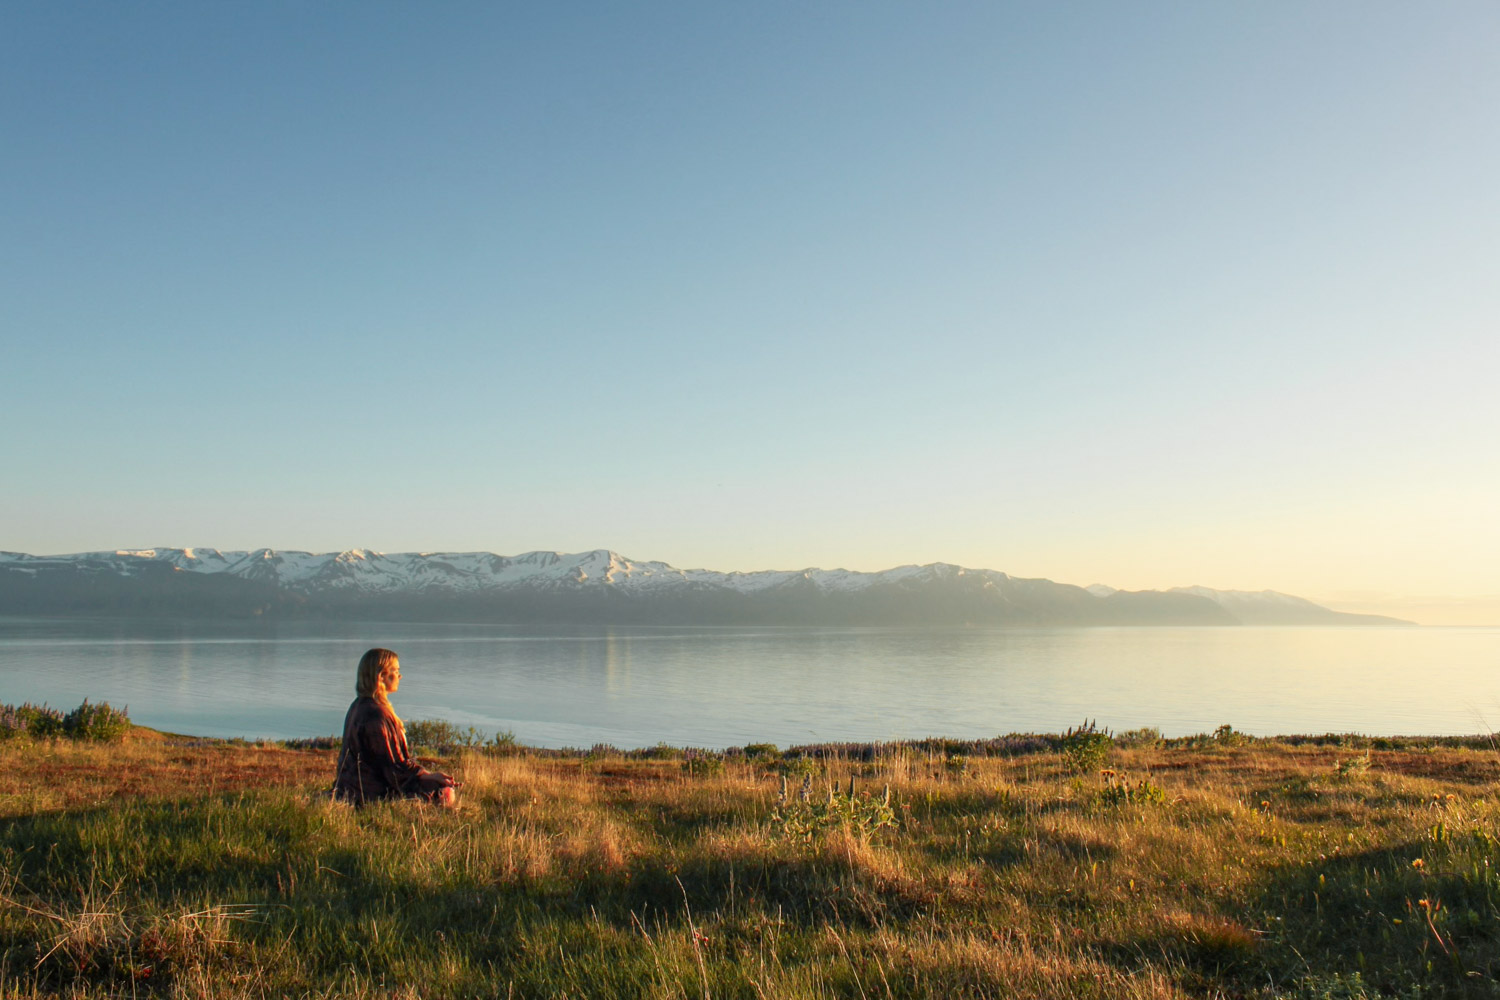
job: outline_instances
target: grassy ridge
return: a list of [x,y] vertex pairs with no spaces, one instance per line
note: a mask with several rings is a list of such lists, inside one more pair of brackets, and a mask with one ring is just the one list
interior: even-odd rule
[[1500,995],[1500,766],[1493,752],[1450,747],[1367,750],[1270,742],[1107,748],[1107,761],[1054,749],[992,758],[897,747],[871,760],[782,761],[772,752],[742,758],[628,759],[608,751],[574,756],[469,751],[441,764],[464,782],[462,806],[448,813],[401,803],[357,811],[327,801],[334,752],[176,740],[138,730],[122,744],[0,743],[0,997],[75,996],[930,997],[1486,997]]

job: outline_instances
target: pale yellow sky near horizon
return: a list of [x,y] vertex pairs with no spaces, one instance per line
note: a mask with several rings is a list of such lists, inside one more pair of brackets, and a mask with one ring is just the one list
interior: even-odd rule
[[1436,596],[1416,596],[1406,597],[1391,595],[1385,597],[1354,599],[1309,597],[1309,599],[1336,610],[1355,613],[1387,615],[1430,626],[1462,626],[1493,627],[1500,626],[1500,595],[1464,598]]

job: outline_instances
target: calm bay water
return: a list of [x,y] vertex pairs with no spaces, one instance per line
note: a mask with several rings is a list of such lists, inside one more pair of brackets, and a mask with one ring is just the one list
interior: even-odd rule
[[1500,628],[766,628],[588,628],[429,624],[194,622],[0,618],[0,703],[30,701],[70,709],[85,698],[127,706],[138,723],[194,735],[284,738],[336,734],[351,698],[356,661],[367,647],[384,644],[401,654],[404,677],[393,703],[404,718],[443,718],[489,731],[512,730],[523,743],[546,746],[678,744],[719,747],[755,742],[871,741],[929,736],[980,737],[1015,731],[1059,731],[1088,717],[1117,730],[1153,724],[1170,736],[1206,731],[1226,722],[1250,733],[1464,734],[1500,730]]

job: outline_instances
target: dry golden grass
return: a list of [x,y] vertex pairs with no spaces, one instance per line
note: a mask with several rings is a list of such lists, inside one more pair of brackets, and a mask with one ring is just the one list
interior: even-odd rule
[[[447,812],[404,802],[356,810],[328,801],[333,752],[171,741],[139,734],[120,745],[0,743],[0,996],[701,997],[1257,997],[1496,996],[1500,961],[1500,769],[1493,753],[1448,749],[1375,752],[1356,769],[1349,750],[1268,744],[1220,749],[1115,750],[1106,773],[1073,774],[1057,754],[970,760],[962,770],[915,752],[869,762],[834,762],[814,777],[808,802],[769,765],[730,760],[718,774],[693,775],[676,761],[469,754],[441,763],[464,783],[460,806]],[[894,824],[875,823],[888,786]]]

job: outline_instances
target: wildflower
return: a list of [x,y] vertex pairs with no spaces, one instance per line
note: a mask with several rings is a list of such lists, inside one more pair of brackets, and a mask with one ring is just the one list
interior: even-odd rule
[[1419,857],[1412,860],[1411,865],[1414,869],[1421,870],[1426,866],[1423,859]]
[[1417,901],[1418,906],[1422,909],[1426,910],[1431,908],[1431,901],[1426,898],[1422,898]]

